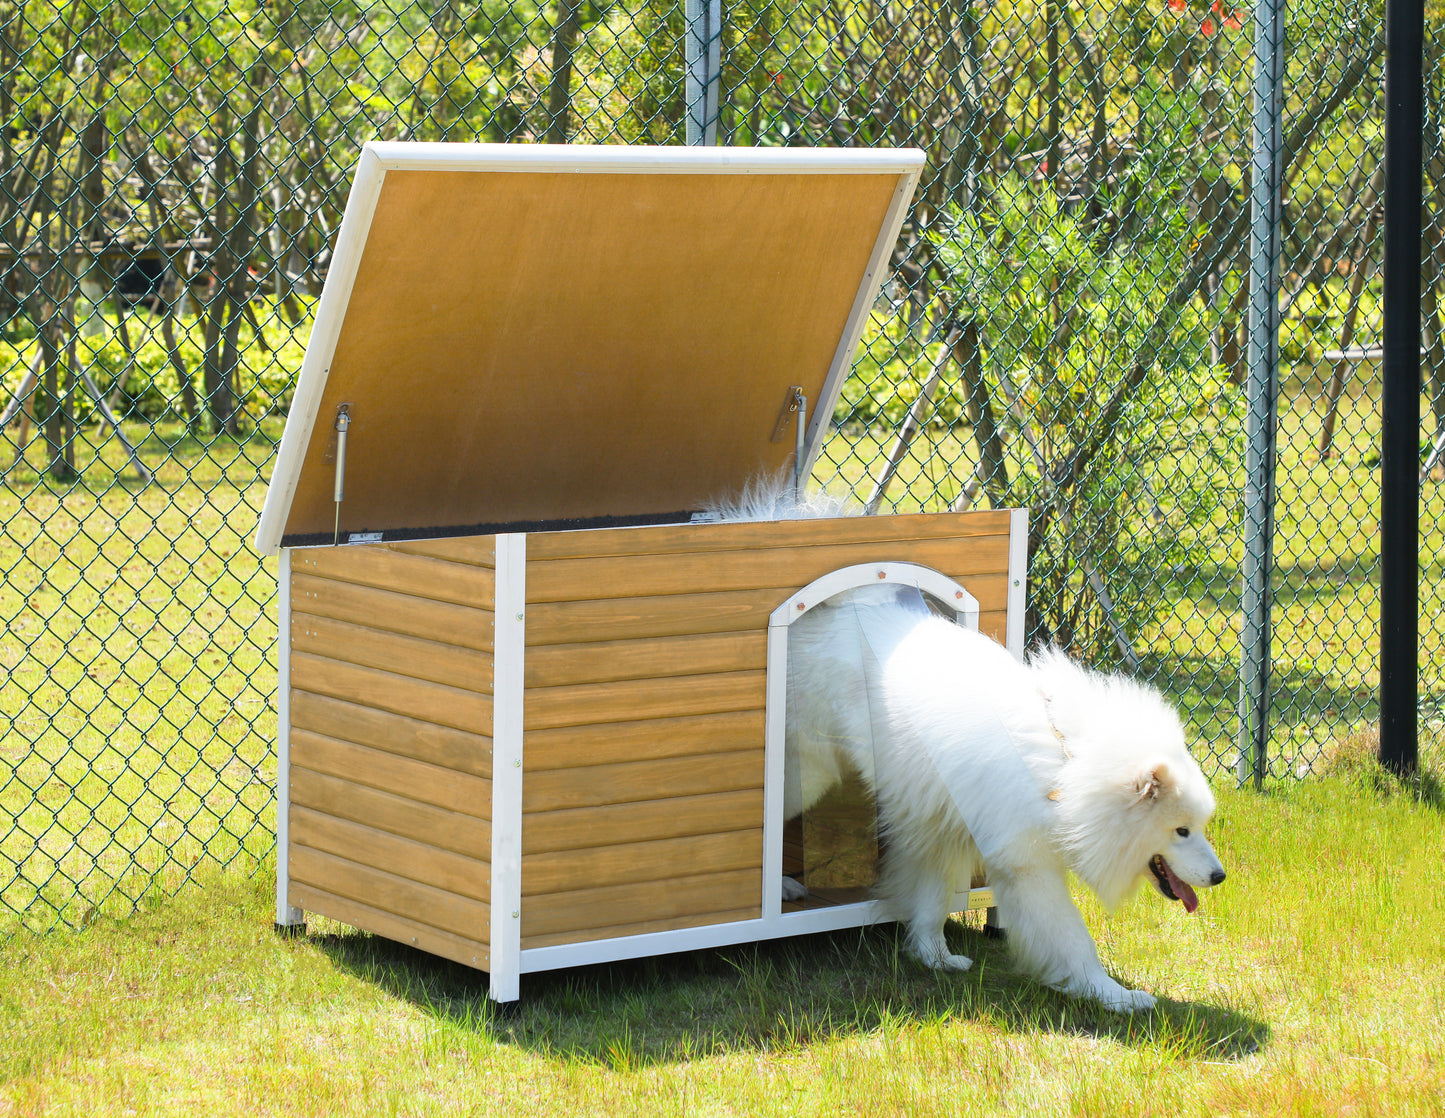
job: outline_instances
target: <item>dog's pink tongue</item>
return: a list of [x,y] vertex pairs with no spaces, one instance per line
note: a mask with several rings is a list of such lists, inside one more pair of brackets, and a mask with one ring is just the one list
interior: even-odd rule
[[1172,890],[1185,908],[1187,913],[1193,913],[1198,907],[1198,899],[1194,890],[1177,876],[1169,865],[1166,860],[1163,867]]

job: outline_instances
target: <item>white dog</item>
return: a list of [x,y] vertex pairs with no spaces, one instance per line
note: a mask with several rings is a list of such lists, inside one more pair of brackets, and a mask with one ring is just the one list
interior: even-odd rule
[[[844,593],[814,609],[790,628],[784,812],[791,818],[806,810],[851,768],[873,786],[886,847],[875,891],[906,926],[909,949],[931,967],[965,970],[972,960],[947,951],[943,929],[955,891],[984,866],[1009,943],[1025,969],[1047,985],[1123,1012],[1151,1008],[1153,996],[1121,985],[1106,973],[1067,885],[1071,870],[1112,910],[1151,877],[1164,897],[1197,908],[1196,889],[1220,883],[1226,874],[1203,832],[1215,805],[1205,778],[1187,750],[1178,716],[1154,690],[1129,679],[1088,672],[1054,649],[1021,664],[996,642],[932,613],[917,589],[872,586]],[[790,879],[784,884],[795,898],[802,888]]]

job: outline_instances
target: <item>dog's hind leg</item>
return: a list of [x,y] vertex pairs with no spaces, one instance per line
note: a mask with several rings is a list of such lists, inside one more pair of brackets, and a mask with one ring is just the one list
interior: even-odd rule
[[906,943],[908,951],[926,965],[935,969],[962,971],[972,966],[970,957],[950,952],[943,932],[954,894],[951,884],[958,876],[951,865],[942,865],[905,848],[894,847],[889,850],[879,890],[898,919],[906,925]]
[[1111,978],[1100,963],[1094,942],[1069,893],[1063,869],[1054,867],[1039,867],[1016,873],[993,872],[990,876],[1003,926],[1007,929],[1009,942],[1022,966],[1043,983],[1072,996],[1093,998],[1115,1012],[1131,1012],[1153,1008],[1156,999],[1144,991],[1130,990]]

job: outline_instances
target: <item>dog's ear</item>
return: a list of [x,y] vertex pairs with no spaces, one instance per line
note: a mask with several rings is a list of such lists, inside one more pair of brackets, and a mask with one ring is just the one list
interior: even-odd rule
[[1157,799],[1171,785],[1172,777],[1167,763],[1161,760],[1146,764],[1136,779],[1135,786],[1138,799]]

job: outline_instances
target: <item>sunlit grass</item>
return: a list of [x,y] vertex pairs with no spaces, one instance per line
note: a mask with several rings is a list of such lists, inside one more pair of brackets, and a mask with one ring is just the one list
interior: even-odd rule
[[[964,922],[950,927],[950,941],[976,961],[966,975],[935,975],[906,959],[893,926],[524,977],[520,1009],[503,1015],[485,999],[485,976],[322,920],[300,940],[275,937],[268,880],[206,873],[203,888],[148,902],[128,920],[101,916],[86,931],[18,936],[0,945],[0,1114],[822,1114],[1436,1114],[1445,1088],[1438,1038],[1445,1027],[1445,865],[1445,818],[1438,803],[1422,802],[1357,757],[1332,778],[1272,783],[1265,795],[1223,789],[1212,835],[1231,876],[1190,916],[1149,893],[1110,918],[1084,904],[1109,969],[1161,997],[1159,1011],[1128,1019],[1041,989],[1013,974],[1006,949]],[[1445,740],[1429,736],[1425,760],[1438,781]]]

